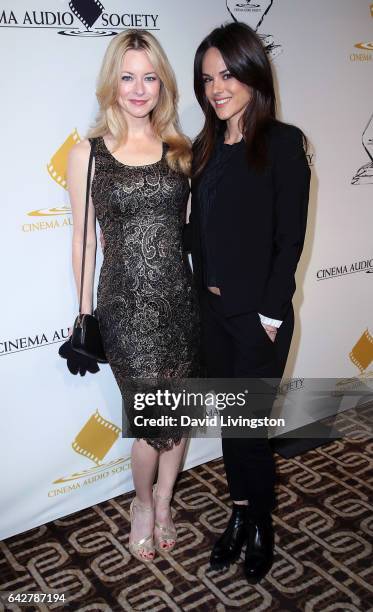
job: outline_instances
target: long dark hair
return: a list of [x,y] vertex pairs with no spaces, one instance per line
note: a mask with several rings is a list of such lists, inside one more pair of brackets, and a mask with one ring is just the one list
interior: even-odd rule
[[259,170],[265,166],[267,159],[267,150],[264,135],[266,127],[275,119],[276,111],[276,101],[271,67],[265,50],[258,35],[246,24],[239,22],[223,25],[215,29],[202,41],[197,50],[194,62],[194,86],[195,94],[205,116],[205,122],[203,128],[194,141],[193,150],[193,176],[198,176],[205,166],[211,155],[217,136],[224,128],[225,122],[219,119],[206,96],[202,73],[202,64],[204,55],[209,48],[214,47],[220,51],[227,68],[236,79],[252,88],[252,97],[242,117],[242,131],[247,149],[248,161]]

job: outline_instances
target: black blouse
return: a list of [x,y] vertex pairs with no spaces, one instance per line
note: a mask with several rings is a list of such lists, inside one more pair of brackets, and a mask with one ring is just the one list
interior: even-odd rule
[[212,256],[213,228],[211,222],[211,218],[214,214],[214,208],[217,198],[217,186],[219,177],[234,154],[239,151],[241,155],[245,147],[244,139],[237,143],[229,145],[224,142],[224,134],[220,134],[212,154],[207,164],[200,182],[199,183],[198,191],[200,206],[201,243],[203,262],[203,278],[204,286],[219,287],[219,280],[216,265],[216,259]]

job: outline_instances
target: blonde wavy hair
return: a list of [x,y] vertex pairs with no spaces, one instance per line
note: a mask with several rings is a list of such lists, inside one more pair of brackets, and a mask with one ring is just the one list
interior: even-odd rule
[[121,70],[124,54],[129,50],[145,50],[161,82],[159,99],[156,106],[151,113],[150,118],[154,132],[161,140],[169,145],[166,157],[167,163],[172,169],[180,171],[190,176],[191,162],[191,141],[181,132],[177,111],[178,93],[175,75],[165,53],[160,44],[152,34],[145,30],[126,30],[113,38],[105,53],[98,78],[96,91],[96,95],[99,105],[99,110],[95,123],[88,133],[86,137],[98,137],[109,133],[113,136],[115,144],[115,150],[126,140],[127,132],[127,125],[124,115],[117,102]]

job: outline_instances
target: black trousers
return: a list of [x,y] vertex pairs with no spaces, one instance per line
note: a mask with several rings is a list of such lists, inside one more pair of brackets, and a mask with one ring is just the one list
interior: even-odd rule
[[[231,317],[224,317],[220,298],[205,289],[201,300],[203,351],[207,376],[213,378],[281,378],[285,367],[294,327],[294,315],[292,307],[280,327],[274,342],[267,335],[256,312],[250,312]],[[274,457],[268,438],[228,438],[223,436],[222,442],[224,462],[231,499],[237,501],[248,500],[250,511],[254,515],[273,511],[276,504],[275,490],[276,474]]]

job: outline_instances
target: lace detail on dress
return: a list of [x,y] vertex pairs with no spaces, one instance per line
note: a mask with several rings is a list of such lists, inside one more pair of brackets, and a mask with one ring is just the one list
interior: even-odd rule
[[[182,248],[182,234],[189,191],[189,182],[186,176],[171,169],[165,159],[167,145],[163,145],[162,159],[156,163],[140,166],[124,165],[113,157],[101,137],[96,139],[95,171],[92,183],[92,199],[105,242],[104,257],[99,279],[97,295],[97,312],[105,350],[109,363],[124,399],[125,395],[125,378],[157,378],[198,376],[199,332],[197,298],[187,257]],[[180,439],[180,433],[168,431],[158,439],[146,440],[158,449],[169,448]]]

